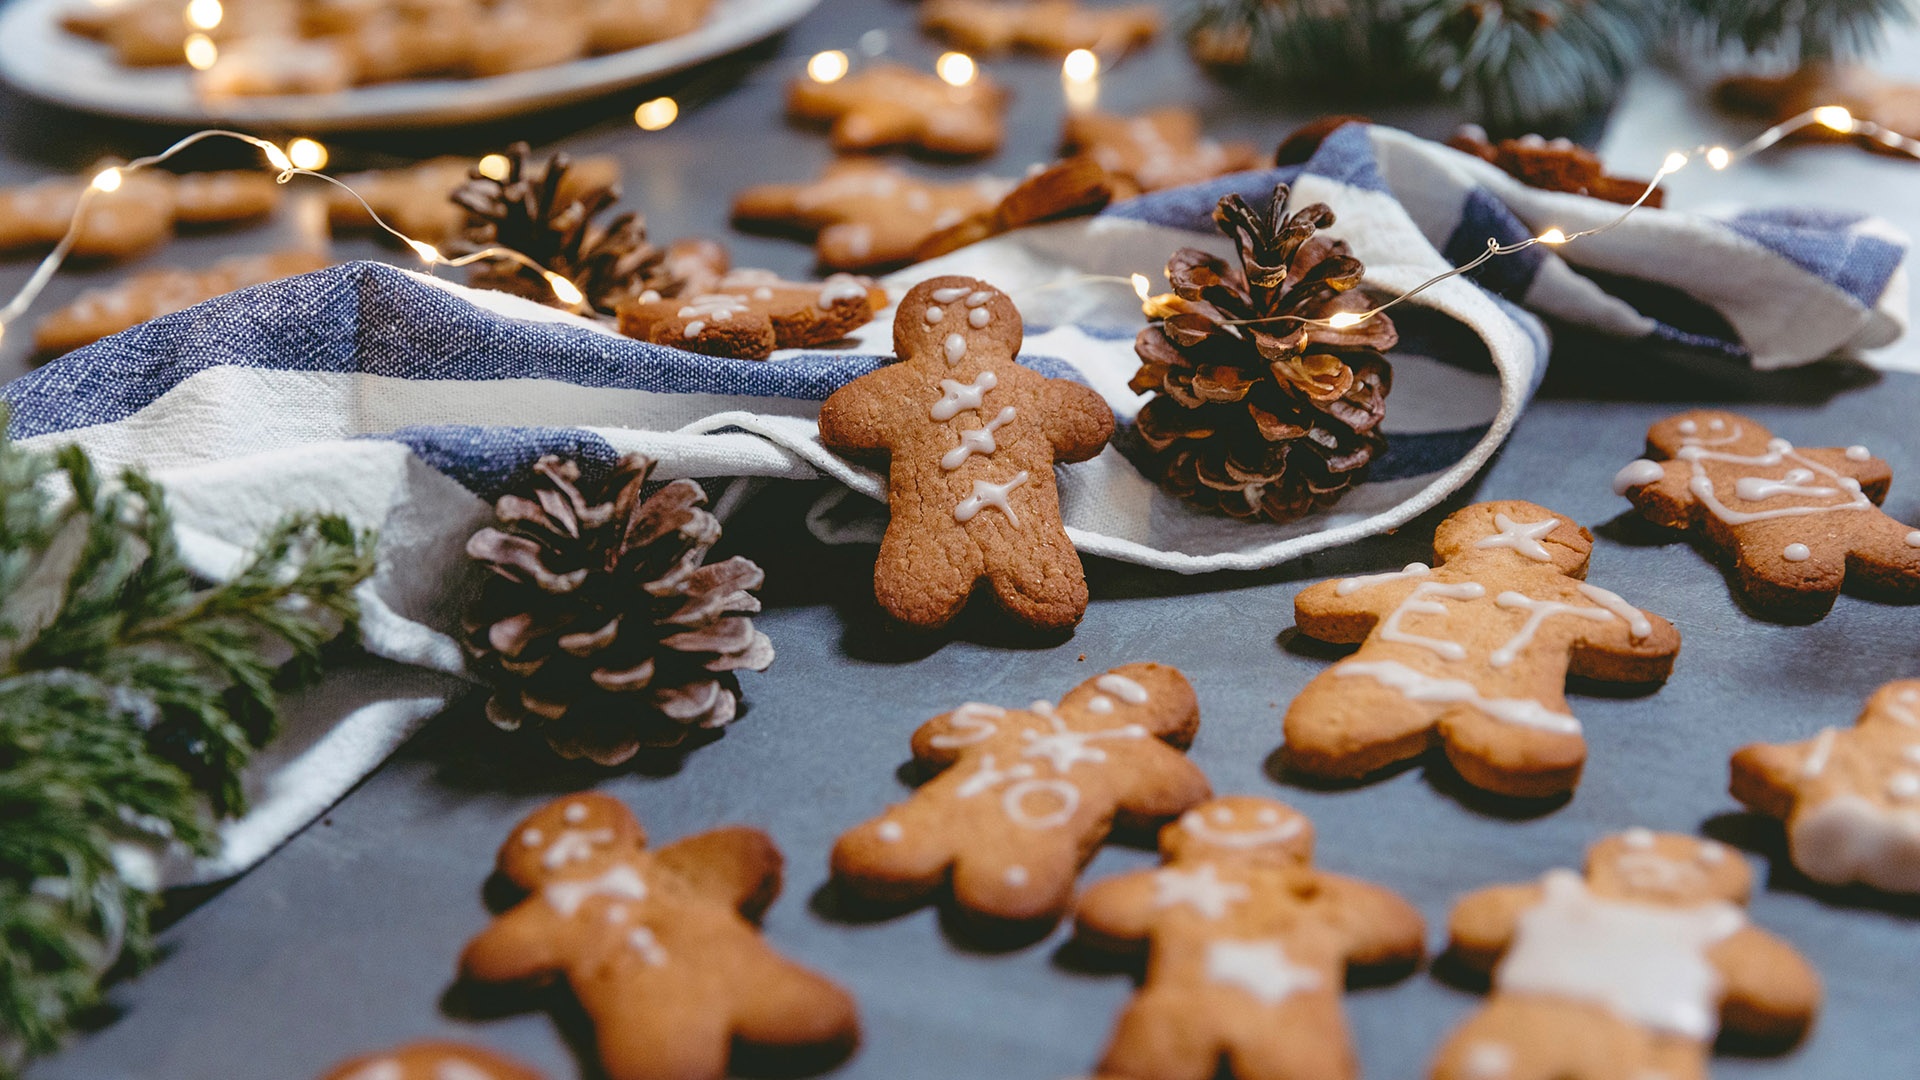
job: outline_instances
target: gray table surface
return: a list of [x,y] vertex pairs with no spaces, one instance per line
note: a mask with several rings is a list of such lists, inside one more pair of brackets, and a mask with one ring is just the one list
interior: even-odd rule
[[[516,818],[555,794],[593,784],[624,798],[661,841],[732,821],[766,827],[788,854],[787,888],[765,923],[778,947],[846,983],[862,1001],[867,1041],[834,1078],[1066,1077],[1090,1068],[1132,983],[1124,972],[1088,969],[1063,950],[1065,931],[1015,949],[991,949],[947,931],[936,907],[874,922],[849,916],[826,887],[825,855],[836,834],[907,793],[897,776],[913,726],[965,698],[1015,703],[1052,696],[1111,664],[1151,658],[1180,666],[1198,687],[1204,722],[1191,752],[1221,791],[1268,794],[1300,806],[1319,827],[1321,865],[1398,888],[1425,912],[1435,945],[1452,900],[1465,891],[1577,862],[1587,842],[1630,824],[1714,835],[1749,852],[1759,879],[1752,916],[1805,951],[1827,980],[1827,1006],[1809,1042],[1786,1057],[1720,1056],[1719,1077],[1911,1077],[1920,905],[1813,886],[1783,866],[1778,828],[1743,816],[1725,792],[1727,754],[1746,741],[1792,739],[1851,719],[1872,686],[1916,673],[1914,611],[1845,597],[1825,621],[1795,628],[1754,619],[1730,599],[1722,574],[1690,547],[1629,521],[1607,483],[1654,419],[1685,404],[1731,404],[1805,445],[1866,443],[1897,466],[1890,512],[1920,521],[1920,379],[1834,362],[1775,376],[1596,343],[1565,342],[1544,391],[1495,463],[1459,498],[1532,498],[1596,530],[1593,580],[1672,618],[1686,639],[1674,679],[1656,693],[1619,696],[1579,686],[1573,700],[1592,746],[1584,782],[1564,806],[1521,809],[1472,796],[1438,769],[1415,766],[1360,788],[1324,791],[1289,782],[1274,766],[1284,703],[1334,655],[1291,631],[1291,598],[1306,582],[1423,559],[1435,520],[1267,573],[1182,578],[1094,560],[1093,604],[1070,641],[1011,643],[996,619],[974,616],[939,638],[904,637],[883,623],[866,589],[870,551],[818,548],[793,527],[802,491],[764,495],[730,525],[728,543],[768,566],[764,627],[780,650],[771,672],[746,678],[749,715],[670,774],[597,776],[555,767],[484,724],[473,701],[448,712],[324,818],[231,887],[183,904],[152,969],[113,988],[111,1016],[28,1074],[39,1079],[310,1077],[346,1055],[429,1034],[466,1039],[517,1053],[557,1077],[595,1074],[579,1020],[539,998],[478,998],[452,983],[454,957],[489,917],[484,888],[495,848]],[[662,236],[723,233],[726,194],[752,181],[808,177],[828,155],[821,138],[779,122],[778,87],[813,50],[851,45],[869,27],[891,27],[897,54],[923,62],[938,51],[906,30],[913,9],[883,0],[833,0],[785,38],[669,87],[684,98],[682,120],[662,134],[640,134],[624,119],[642,90],[594,106],[488,128],[339,142],[335,162],[346,167],[439,150],[480,152],[515,136],[623,158],[630,194]],[[1676,177],[1679,206],[1739,201],[1820,202],[1872,209],[1920,232],[1914,166],[1838,149],[1793,150],[1722,178]],[[1480,998],[1427,972],[1348,996],[1349,1019],[1368,1076],[1411,1077]],[[1200,105],[1215,130],[1271,142],[1297,122],[1338,103],[1235,95],[1196,76],[1170,43],[1107,74],[1104,104],[1123,110],[1171,99]],[[0,180],[15,181],[161,145],[168,132],[73,116],[0,91]],[[1695,88],[1667,74],[1637,77],[1602,144],[1622,167],[1658,161],[1668,147],[1735,139],[1752,125],[1706,112]],[[1003,169],[1046,156],[1062,109],[1052,64],[1017,60],[992,67],[1019,92]],[[261,231],[185,239],[146,261],[161,265],[270,245]],[[741,261],[797,272],[806,251],[776,240],[731,237]],[[1368,106],[1378,116],[1431,135],[1452,125],[1445,109]],[[1086,871],[1087,880],[1152,863],[1148,850],[1109,845]],[[18,334],[0,357],[0,376],[22,371]],[[76,274],[55,283],[53,303],[99,274]],[[16,286],[27,267],[0,266],[0,290]],[[1905,343],[1884,358],[1910,365],[1917,349]],[[350,241],[343,256],[378,251]]]

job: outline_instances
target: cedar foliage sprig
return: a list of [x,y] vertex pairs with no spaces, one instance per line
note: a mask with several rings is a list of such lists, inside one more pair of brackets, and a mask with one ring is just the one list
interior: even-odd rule
[[5,438],[6,411],[0,404],[0,1077],[23,1056],[53,1049],[77,1013],[97,1003],[100,979],[122,955],[138,962],[148,954],[152,882],[129,880],[120,860],[129,849],[211,852],[217,844],[215,821],[245,808],[239,770],[275,729],[277,690],[317,672],[323,645],[355,622],[354,589],[372,570],[372,540],[335,516],[293,517],[273,530],[226,584],[206,587],[195,581],[181,557],[162,490],[132,470],[107,484],[78,447],[47,454],[24,449]]

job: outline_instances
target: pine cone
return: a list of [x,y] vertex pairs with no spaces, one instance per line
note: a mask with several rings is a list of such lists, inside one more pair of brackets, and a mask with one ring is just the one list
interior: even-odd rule
[[[567,173],[573,165],[565,153],[556,153],[543,162],[534,162],[527,143],[518,141],[507,149],[508,172],[503,181],[475,172],[450,197],[469,212],[460,249],[468,253],[496,245],[517,251],[572,282],[595,311],[612,315],[620,301],[650,289],[672,296],[679,285],[661,250],[649,242],[643,217],[630,211],[603,223],[594,220],[619,198],[617,183],[578,184]],[[468,282],[476,287],[501,290],[546,303],[555,302],[553,291],[541,275],[512,260],[492,259],[475,264]]]
[[1318,203],[1287,216],[1289,188],[1280,184],[1264,217],[1234,194],[1220,200],[1213,215],[1217,225],[1239,247],[1239,268],[1198,249],[1182,249],[1170,259],[1166,272],[1175,294],[1160,301],[1162,320],[1143,329],[1134,343],[1142,364],[1130,384],[1135,391],[1155,393],[1137,416],[1136,431],[1149,453],[1149,469],[1163,488],[1189,502],[1239,518],[1286,522],[1333,504],[1386,446],[1380,428],[1392,369],[1382,352],[1397,343],[1397,332],[1384,315],[1341,329],[1275,319],[1279,315],[1323,320],[1337,313],[1366,311],[1371,305],[1357,289],[1365,270],[1344,243],[1314,234],[1335,221],[1331,209]]
[[702,507],[705,492],[691,479],[674,480],[646,498],[640,494],[654,463],[641,455],[626,455],[603,481],[581,485],[578,465],[549,455],[537,462],[531,492],[505,495],[496,502],[497,523],[472,535],[466,551],[495,571],[466,620],[466,649],[495,689],[486,713],[502,729],[537,726],[557,753],[610,766],[626,761],[642,747],[677,746],[697,728],[718,728],[736,718],[739,670],[764,671],[775,655],[769,639],[746,616],[761,609],[751,592],[764,581],[760,567],[742,556],[703,566],[707,552],[721,535],[720,523]]

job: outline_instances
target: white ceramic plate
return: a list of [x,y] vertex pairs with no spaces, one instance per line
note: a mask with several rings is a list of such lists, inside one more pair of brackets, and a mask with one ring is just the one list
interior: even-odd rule
[[224,124],[314,132],[459,123],[495,118],[581,100],[673,73],[744,47],[791,26],[815,6],[819,0],[717,0],[705,24],[689,34],[633,49],[540,69],[487,78],[418,80],[369,85],[331,94],[201,100],[186,67],[144,69],[119,66],[105,46],[62,30],[58,18],[76,0],[15,0],[0,10],[0,77],[31,94],[75,109],[158,122],[189,125]]

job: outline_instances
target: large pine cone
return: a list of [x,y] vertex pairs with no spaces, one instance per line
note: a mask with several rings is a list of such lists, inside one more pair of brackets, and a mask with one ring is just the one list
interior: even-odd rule
[[1384,315],[1339,329],[1281,318],[1322,319],[1371,307],[1358,289],[1365,269],[1344,243],[1314,234],[1335,221],[1330,208],[1318,203],[1287,216],[1289,188],[1280,184],[1264,217],[1234,194],[1220,200],[1213,215],[1217,225],[1239,247],[1239,268],[1196,248],[1177,251],[1166,269],[1175,294],[1161,301],[1163,319],[1142,330],[1134,343],[1142,365],[1130,384],[1135,391],[1154,394],[1137,417],[1136,431],[1149,452],[1148,468],[1164,489],[1196,505],[1240,518],[1286,522],[1330,505],[1358,480],[1386,445],[1379,429],[1391,383],[1391,367],[1382,352],[1397,343],[1397,331]]
[[538,461],[529,493],[504,495],[496,504],[497,523],[472,535],[466,551],[494,572],[466,621],[466,650],[495,688],[486,713],[501,728],[538,727],[558,754],[616,766],[642,748],[678,745],[697,728],[719,728],[735,718],[738,698],[737,670],[764,670],[774,658],[773,647],[747,616],[761,608],[751,591],[764,581],[760,567],[742,556],[702,565],[722,530],[694,480],[674,480],[644,500],[640,494],[654,463],[641,455],[627,455],[602,482],[581,485],[578,465],[549,455]]
[[[475,171],[450,197],[469,213],[459,251],[472,252],[495,246],[517,251],[573,283],[594,310],[611,315],[622,301],[651,289],[671,296],[677,282],[664,251],[649,242],[644,220],[638,213],[624,213],[604,222],[595,220],[620,197],[617,184],[578,182],[569,173],[573,162],[562,152],[536,163],[526,142],[518,142],[507,148],[508,174],[499,181]],[[510,259],[488,259],[475,264],[468,282],[476,287],[506,291],[544,303],[555,303],[554,293],[542,275]]]

